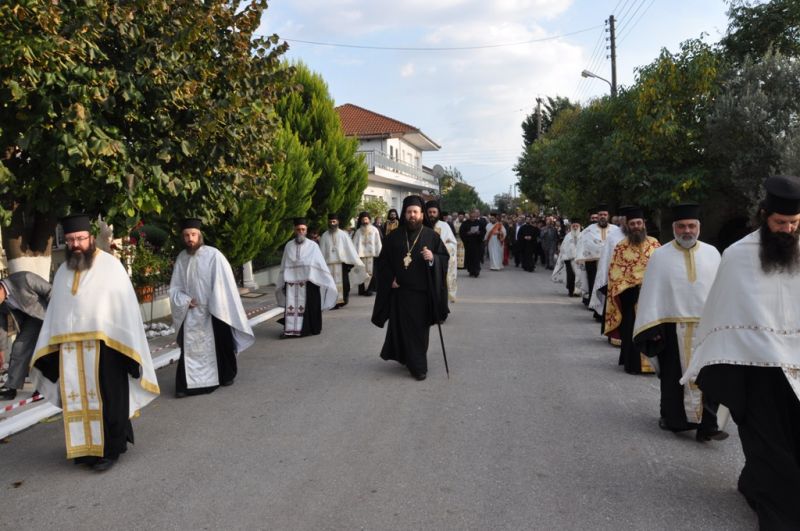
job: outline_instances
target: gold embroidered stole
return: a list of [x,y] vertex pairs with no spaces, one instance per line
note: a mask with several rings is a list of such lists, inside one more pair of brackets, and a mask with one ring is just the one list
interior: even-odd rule
[[59,383],[63,413],[67,452],[67,459],[85,456],[103,456],[104,446],[104,436],[102,412],[103,406],[99,388],[99,366],[100,342],[95,340],[66,342],[60,345],[60,368]]

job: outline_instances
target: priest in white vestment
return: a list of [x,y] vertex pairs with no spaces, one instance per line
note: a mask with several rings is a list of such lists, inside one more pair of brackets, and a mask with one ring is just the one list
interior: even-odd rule
[[[577,247],[576,263],[582,266],[585,271],[586,283],[582,288],[584,305],[588,307],[596,280],[598,262],[600,258],[606,241],[610,235],[622,232],[620,228],[609,223],[609,210],[607,204],[602,204],[597,207],[597,222],[590,225],[581,232]],[[601,320],[600,312],[594,311],[595,320]]]
[[[621,230],[610,232],[607,237],[602,247],[601,254],[597,264],[597,270],[594,285],[590,297],[589,308],[600,315],[604,312],[606,301],[606,292],[608,281],[608,266],[617,244],[625,238],[626,233],[625,228],[626,218],[625,214],[628,207],[619,207],[617,216],[615,216],[617,223],[610,226],[618,226]],[[604,333],[601,326],[601,334]]]
[[295,218],[294,223],[295,237],[285,245],[275,292],[278,305],[285,308],[283,320],[284,330],[282,338],[297,337],[320,334],[322,327],[322,311],[331,309],[335,306],[337,298],[336,284],[317,244],[307,238],[307,221],[303,218]]
[[51,404],[61,408],[67,449],[67,456],[100,472],[111,468],[133,439],[131,419],[160,393],[135,293],[129,277],[122,263],[111,255],[96,248],[88,215],[72,215],[61,221],[65,236],[67,258],[55,274],[50,300],[31,362],[33,384]]
[[182,225],[182,237],[186,248],[177,257],[172,275],[169,292],[174,327],[178,330],[178,343],[182,351],[176,373],[176,397],[199,394],[210,393],[218,387],[231,385],[237,373],[237,355],[254,343],[254,334],[248,322],[230,264],[218,249],[204,244],[200,219],[186,219]]
[[558,256],[552,277],[553,281],[560,282],[563,275],[569,297],[579,296],[576,292],[576,283],[578,289],[581,284],[575,280],[578,278],[578,267],[576,260],[578,243],[580,236],[581,227],[579,222],[573,222],[570,226],[570,231],[564,238],[560,246]]
[[507,234],[504,226],[496,213],[492,213],[490,217],[490,222],[487,226],[485,239],[487,245],[490,263],[490,270],[498,271],[503,269],[503,264],[504,242]]
[[457,264],[458,242],[452,228],[448,223],[440,219],[440,206],[438,201],[432,200],[425,203],[426,219],[425,225],[434,230],[440,237],[450,255],[448,265],[446,283],[447,281],[448,301],[454,303],[456,299],[457,289],[457,279],[458,269]]
[[766,196],[759,212],[761,224],[759,229],[730,246],[723,254],[720,266],[702,312],[692,359],[681,383],[695,382],[707,397],[728,407],[737,426],[745,460],[745,464],[738,481],[738,488],[757,514],[760,529],[800,529],[800,380],[800,242],[797,237],[800,226],[800,177],[776,176],[765,180]]
[[465,269],[465,250],[463,242],[460,235],[460,227],[466,218],[466,214],[464,211],[460,211],[457,216],[453,221],[453,231],[457,240],[457,269]]
[[365,277],[362,283],[359,284],[359,295],[367,296],[371,296],[375,289],[374,261],[379,255],[382,248],[382,238],[378,228],[372,225],[369,212],[364,211],[359,214],[358,219],[358,225],[352,237],[354,246],[359,257],[364,264],[364,271]]
[[727,439],[727,434],[719,430],[716,417],[717,405],[706,400],[695,384],[680,385],[680,380],[690,363],[697,325],[720,262],[719,252],[712,246],[699,241],[700,227],[699,205],[686,203],[672,207],[674,240],[654,251],[648,262],[639,296],[633,338],[639,350],[649,357],[660,379],[660,428],[675,432],[697,429],[696,437],[699,442]]
[[[339,218],[337,214],[328,214],[328,230],[321,235],[319,245],[323,256],[336,283],[338,297],[335,308],[340,308],[348,303],[351,282],[358,284],[362,283],[366,275],[366,269],[355,248],[347,232],[339,228]],[[353,275],[350,274],[352,269]]]

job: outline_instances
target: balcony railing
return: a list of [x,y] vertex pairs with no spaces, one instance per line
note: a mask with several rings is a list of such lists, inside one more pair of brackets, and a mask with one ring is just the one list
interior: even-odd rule
[[399,174],[412,177],[430,184],[434,187],[438,185],[437,181],[432,175],[425,173],[422,169],[404,162],[395,160],[391,158],[383,152],[374,150],[358,152],[364,155],[364,156],[370,172],[374,173],[376,167],[392,171]]

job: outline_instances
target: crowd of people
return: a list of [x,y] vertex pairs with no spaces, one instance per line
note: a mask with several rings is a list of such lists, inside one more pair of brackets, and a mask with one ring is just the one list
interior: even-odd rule
[[[783,176],[767,178],[757,229],[723,252],[701,240],[701,206],[690,202],[671,207],[673,239],[663,244],[648,233],[646,215],[638,206],[621,206],[614,212],[604,203],[591,210],[588,227],[553,216],[441,212],[439,202],[406,196],[401,212],[390,211],[385,222],[360,212],[352,233],[340,227],[338,215],[330,214],[326,231],[318,239],[310,238],[306,219],[294,219],[294,235],[284,249],[275,295],[284,310],[282,339],[321,334],[323,311],[345,308],[353,284],[361,297],[375,296],[371,322],[387,331],[379,357],[400,362],[414,379],[425,380],[430,326],[444,323],[457,296],[458,269],[466,269],[470,277],[479,278],[483,264],[496,271],[511,265],[531,273],[539,263],[592,313],[607,341],[619,349],[618,364],[629,374],[655,373],[660,381],[659,428],[671,432],[694,431],[697,442],[727,440],[727,418],[735,420],[746,462],[737,486],[757,514],[762,529],[800,529],[800,506],[793,501],[800,490],[800,330],[796,321],[800,313],[800,178]],[[160,393],[133,287],[123,262],[96,248],[89,217],[81,214],[62,219],[68,255],[50,284],[32,273],[15,273],[0,282],[0,311],[17,336],[11,348],[8,376],[0,397],[13,399],[30,369],[34,384],[47,400],[62,408],[67,457],[100,471],[110,469],[133,440],[132,418]],[[187,218],[180,227],[185,248],[176,259],[169,294],[180,353],[175,385],[176,398],[213,391],[219,386],[232,385],[237,373],[236,355],[254,343],[230,265],[220,251],[204,243],[201,220]]]

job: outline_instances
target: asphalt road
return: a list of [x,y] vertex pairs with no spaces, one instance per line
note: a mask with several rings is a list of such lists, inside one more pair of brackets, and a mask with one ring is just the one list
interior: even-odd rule
[[3,506],[1,529],[174,529],[379,530],[410,529],[528,530],[575,529],[607,530],[756,529],[756,519],[734,486],[744,460],[734,425],[728,441],[699,444],[691,434],[675,435],[658,430],[658,394],[655,376],[628,376],[616,365],[617,351],[599,337],[597,327],[578,299],[567,298],[564,286],[551,283],[548,272],[526,273],[513,267],[501,272],[484,271],[479,278],[459,277],[459,300],[444,328],[452,378],[446,379],[435,327],[431,331],[428,380],[417,383],[400,365],[378,359],[384,332],[368,323],[373,299],[354,296],[347,308],[325,313],[322,336],[279,341],[280,326],[273,321],[256,327],[257,343],[239,357],[240,371],[235,385],[206,396],[174,399],[174,366],[158,372],[163,394],[134,420],[136,443],[111,471],[99,474],[65,460],[62,421],[37,425],[0,445],[0,483]]

